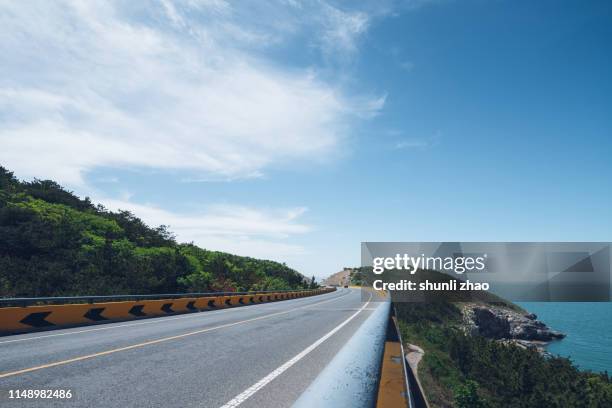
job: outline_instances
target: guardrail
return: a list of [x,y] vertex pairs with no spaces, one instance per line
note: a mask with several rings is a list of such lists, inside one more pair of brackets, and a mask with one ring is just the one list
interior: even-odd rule
[[397,318],[397,312],[394,304],[393,306],[391,319],[392,321],[401,346],[402,363],[405,379],[405,385],[407,390],[408,408],[429,408],[427,401],[420,383],[417,378],[417,373],[409,366],[407,359],[408,358],[404,348],[404,343],[402,339],[398,321]]
[[387,328],[387,333],[385,341],[385,347],[379,387],[376,408],[416,408],[412,396],[412,390],[409,385],[407,366],[401,335],[395,315],[395,307],[392,305]]
[[16,298],[0,300],[0,305],[17,305],[19,306],[0,307],[0,334],[8,334],[80,325],[92,324],[209,310],[291,299],[316,295],[335,291],[335,288],[323,288],[311,290],[259,291],[253,292],[221,292],[178,294],[97,296],[41,298]]
[[254,291],[232,292],[195,292],[191,293],[159,294],[135,295],[130,294],[122,295],[104,295],[82,296],[54,297],[30,297],[8,298],[0,298],[0,307],[15,306],[28,307],[26,306],[45,304],[88,303],[93,303],[103,301],[115,301],[165,299],[194,298],[212,296],[224,296],[239,295],[258,294],[296,292],[296,290],[287,289],[287,290]]
[[390,310],[390,302],[386,300],[377,306],[375,311],[371,314],[356,332],[294,404],[293,408],[326,407],[324,406],[336,407],[368,408],[376,406],[378,386]]

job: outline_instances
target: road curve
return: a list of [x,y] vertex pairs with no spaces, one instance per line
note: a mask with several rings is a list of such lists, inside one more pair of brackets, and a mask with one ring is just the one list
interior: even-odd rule
[[[0,337],[0,407],[61,407],[65,406],[86,407],[289,407],[308,386],[380,303],[363,303],[358,289],[340,289],[335,292],[313,297],[213,311],[28,334]],[[71,389],[73,396],[70,400],[22,400],[8,399],[9,389]]]

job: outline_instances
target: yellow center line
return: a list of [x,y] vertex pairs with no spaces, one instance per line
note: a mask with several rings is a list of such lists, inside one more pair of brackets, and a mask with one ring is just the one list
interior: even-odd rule
[[132,345],[108,350],[101,352],[91,354],[32,367],[15,371],[0,374],[0,378],[4,378],[23,374],[44,369],[81,361],[120,352],[165,342],[221,329],[251,322],[265,319],[280,315],[287,314],[297,310],[303,309],[338,300],[347,295],[343,295],[335,298],[316,303],[295,308],[285,311],[279,312],[231,323],[221,325],[173,336],[158,339]]

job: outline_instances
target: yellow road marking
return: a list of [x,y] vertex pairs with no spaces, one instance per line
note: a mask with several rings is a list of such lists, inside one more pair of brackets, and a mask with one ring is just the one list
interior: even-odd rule
[[58,366],[94,358],[120,352],[143,347],[169,341],[187,337],[237,325],[265,319],[276,316],[290,313],[297,310],[303,309],[330,302],[335,301],[345,296],[343,295],[335,298],[316,303],[295,308],[286,311],[278,312],[267,315],[212,327],[182,334],[149,341],[128,346],[113,349],[87,355],[59,361],[19,370],[0,374],[0,378],[4,378],[9,377]]

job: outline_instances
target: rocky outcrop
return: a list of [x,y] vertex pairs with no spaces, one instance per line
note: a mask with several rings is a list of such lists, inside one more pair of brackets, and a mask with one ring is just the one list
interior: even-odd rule
[[558,339],[562,339],[566,335],[548,328],[545,324],[538,320],[536,314],[528,314],[524,315],[514,311],[494,307],[480,306],[476,306],[471,309],[472,330],[485,337],[495,339],[511,339],[529,341],[547,342]]

